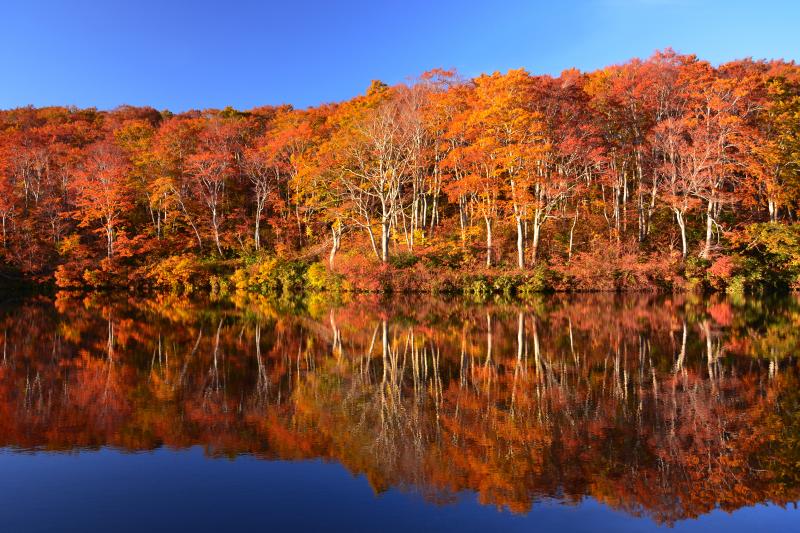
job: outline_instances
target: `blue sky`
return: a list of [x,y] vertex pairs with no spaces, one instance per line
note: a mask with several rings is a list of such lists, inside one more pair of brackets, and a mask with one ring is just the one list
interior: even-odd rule
[[324,1],[186,0],[91,1],[87,0],[2,0],[0,8],[0,109],[25,105],[70,105],[111,108],[121,104],[144,105],[173,110],[231,106],[241,109],[270,104],[289,103],[300,107],[349,98],[364,91],[372,78],[395,83],[434,67],[456,68],[465,76],[522,66],[535,73],[556,73],[574,66],[587,71],[670,46],[716,63],[743,57],[800,59],[800,0],[575,0],[571,1],[471,0]]

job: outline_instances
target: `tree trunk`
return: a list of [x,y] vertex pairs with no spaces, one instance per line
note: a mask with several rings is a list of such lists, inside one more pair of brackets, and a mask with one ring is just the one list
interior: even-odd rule
[[203,249],[203,245],[202,240],[197,227],[188,212],[182,200],[179,197],[178,201],[180,205],[186,219],[192,228],[195,235],[198,243],[199,250],[202,254]]
[[224,256],[223,255],[220,242],[218,224],[217,226],[216,221],[213,226],[215,243],[220,257]]
[[430,220],[430,232],[432,233],[436,225],[438,217],[438,193],[434,193],[432,200],[432,206]]
[[644,242],[647,236],[647,221],[644,198],[643,192],[640,185],[637,197],[638,199],[638,242]]
[[263,202],[257,199],[257,206],[255,215],[254,230],[254,244],[257,251],[260,249],[260,221],[261,215],[263,208]]
[[381,225],[381,261],[384,263],[388,261],[389,255],[389,235],[390,231],[389,224],[389,219],[384,218]]
[[777,206],[775,201],[771,199],[768,200],[768,204],[769,218],[770,222],[777,222],[778,219],[777,214]]
[[199,250],[202,254],[203,248],[202,239],[196,226],[191,218],[189,218],[187,213],[187,215],[186,215],[190,225],[191,226],[196,237],[198,244]]
[[333,240],[331,250],[329,257],[329,266],[332,271],[334,267],[335,256],[340,246],[341,233],[341,229],[337,229],[337,225],[335,222],[331,227],[332,234]]
[[517,239],[518,269],[525,269],[524,253],[524,249],[523,226],[521,217],[516,217]]
[[646,234],[649,235],[651,228],[653,216],[655,209],[658,189],[656,180],[654,179],[651,191],[650,200],[647,211],[647,228]]
[[427,195],[423,193],[422,197],[423,201],[422,210],[422,226],[424,229],[427,225],[428,217],[428,202]]
[[568,260],[570,263],[572,254],[573,247],[573,243],[574,231],[578,220],[579,214],[579,210],[576,205],[575,216],[572,223],[569,234]]
[[487,268],[492,266],[492,226],[491,219],[487,217],[484,217],[486,226],[486,264]]
[[303,237],[302,224],[302,220],[300,212],[300,206],[298,203],[295,207],[295,213],[298,229],[298,236],[299,242],[302,247],[303,244]]
[[680,230],[681,235],[682,249],[682,256],[685,260],[688,254],[688,245],[687,241],[685,221],[683,216],[683,212],[677,208],[673,208],[676,216],[676,220]]
[[709,257],[711,252],[714,220],[712,216],[714,208],[714,201],[709,200],[708,204],[706,222],[706,228],[705,245],[703,250],[699,256],[705,259]]
[[541,224],[538,213],[534,220],[533,225],[532,253],[532,262],[535,266],[538,258],[538,250],[540,238],[540,232]]
[[371,227],[368,222],[366,226],[366,230],[368,234],[373,251],[377,259],[380,260],[381,258],[380,254],[379,254],[375,240],[375,237]]
[[466,245],[466,215],[464,207],[464,202],[462,197],[459,197],[459,219],[461,234],[461,238],[462,246]]
[[107,256],[109,259],[113,257],[113,227],[109,225],[106,226],[107,242]]

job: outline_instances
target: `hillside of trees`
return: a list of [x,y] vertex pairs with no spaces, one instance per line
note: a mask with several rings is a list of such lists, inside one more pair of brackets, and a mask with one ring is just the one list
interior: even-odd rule
[[406,84],[390,87],[376,80],[364,94],[345,102],[299,110],[289,106],[193,111],[180,114],[125,106],[110,111],[56,107],[0,110],[0,283],[34,282],[70,289],[127,288],[179,291],[248,289],[261,291],[300,288],[385,291],[533,292],[542,290],[707,289],[742,291],[797,286],[800,269],[800,68],[792,62],[742,60],[716,66],[692,56],[667,50],[590,73],[569,70],[556,77],[517,70],[465,79],[453,71],[433,70]]

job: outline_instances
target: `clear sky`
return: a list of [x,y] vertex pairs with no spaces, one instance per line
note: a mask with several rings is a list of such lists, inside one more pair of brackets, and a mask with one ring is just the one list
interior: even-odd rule
[[533,73],[557,73],[573,66],[587,71],[670,47],[717,63],[741,57],[800,59],[800,0],[463,0],[327,1],[185,0],[2,0],[0,6],[0,107],[59,105],[95,106],[105,110],[121,104],[144,105],[173,110],[233,106],[241,110],[261,105],[288,103],[300,107],[345,99],[363,92],[373,78],[392,84],[435,67],[456,68],[465,76],[523,66]]

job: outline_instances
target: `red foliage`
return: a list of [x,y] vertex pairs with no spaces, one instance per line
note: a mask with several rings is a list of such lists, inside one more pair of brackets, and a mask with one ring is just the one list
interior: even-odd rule
[[359,290],[431,290],[454,283],[455,273],[469,278],[481,264],[505,276],[528,276],[544,268],[556,273],[555,288],[586,290],[681,287],[679,263],[695,252],[703,259],[719,256],[706,277],[719,289],[737,269],[723,237],[762,221],[796,220],[800,194],[796,156],[800,146],[800,67],[785,61],[737,61],[719,66],[666,49],[650,57],[586,73],[572,69],[556,77],[515,70],[463,80],[454,72],[433,70],[412,84],[389,87],[376,80],[364,94],[343,103],[302,110],[282,107],[193,111],[178,115],[125,106],[112,111],[54,107],[0,111],[0,270],[36,280],[57,278],[59,285],[148,283],[147,267],[190,252],[218,275],[227,275],[257,255],[334,263],[339,252],[343,271]]

